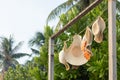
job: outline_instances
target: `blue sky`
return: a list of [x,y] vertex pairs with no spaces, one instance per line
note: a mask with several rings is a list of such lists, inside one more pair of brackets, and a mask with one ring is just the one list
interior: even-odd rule
[[[14,37],[16,42],[23,41],[24,41],[24,44],[21,49],[21,52],[30,52],[30,49],[28,49],[28,44],[27,44],[29,39],[30,39],[34,36],[35,32],[39,31],[43,32],[46,19],[48,15],[51,11],[52,10],[60,4],[64,2],[65,1],[67,0],[0,0],[0,36],[10,37],[9,36],[11,33]],[[23,58],[18,61],[22,64],[26,59],[27,58]]]

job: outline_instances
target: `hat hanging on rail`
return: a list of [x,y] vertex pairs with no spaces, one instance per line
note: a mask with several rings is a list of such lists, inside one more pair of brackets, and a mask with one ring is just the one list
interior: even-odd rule
[[87,25],[85,33],[83,37],[83,40],[81,41],[86,41],[87,43],[87,45],[91,45],[93,40],[93,35],[91,30]]
[[[65,65],[67,71],[68,70],[70,69],[69,64],[73,65],[74,66],[79,66],[84,64],[88,62],[90,59],[92,52],[91,53],[90,49],[87,49],[87,45],[86,42],[90,40],[87,40],[85,43],[80,43],[83,41],[84,42],[85,39],[82,39],[83,38],[79,35],[74,35],[73,37],[73,41],[71,45],[70,45],[68,49],[65,42],[64,45],[64,46],[62,50],[60,51],[59,56],[59,62]],[[84,34],[87,36],[89,35]],[[83,50],[81,48],[82,46]],[[89,30],[88,28],[87,30]],[[85,36],[83,37],[85,38]]]
[[[91,51],[91,47],[93,39],[93,35],[91,29],[88,27],[86,27],[86,29],[85,33],[81,42],[81,49],[83,52],[83,53],[87,51],[90,52],[90,56],[88,57],[91,57],[92,52]],[[84,55],[85,55],[85,54],[84,53]]]
[[102,17],[99,16],[95,22],[94,22],[92,26],[92,30],[94,37],[94,39],[97,43],[101,43],[103,40],[103,31],[105,30],[106,26],[105,27],[105,22]]
[[88,62],[90,59],[92,55],[91,47],[93,39],[93,35],[94,35],[94,39],[97,43],[101,43],[103,39],[103,32],[105,28],[105,24],[104,20],[100,17],[98,17],[98,19],[93,23],[92,28],[92,32],[91,29],[88,27],[86,27],[86,30],[84,36],[83,35],[83,39],[80,35],[76,34],[73,36],[73,40],[69,47],[67,48],[66,42],[64,42],[64,45],[62,50],[60,51],[59,56],[59,62],[65,65],[66,70],[69,70],[70,68],[69,64],[71,64],[73,66],[79,66],[84,64]]
[[67,54],[64,52],[66,52],[66,48],[67,48],[66,42],[64,42],[64,45],[62,50],[60,51],[59,56],[59,62],[63,64],[64,64],[64,65],[67,71],[68,69],[69,71],[70,67],[68,63],[67,63],[65,58]]

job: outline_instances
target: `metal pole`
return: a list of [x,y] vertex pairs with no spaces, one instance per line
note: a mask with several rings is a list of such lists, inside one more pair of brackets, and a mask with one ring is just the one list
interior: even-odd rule
[[108,0],[108,28],[109,32],[108,30],[109,40],[109,80],[117,80],[117,68],[116,53],[116,0]]
[[49,52],[48,57],[49,55],[49,60],[48,67],[49,65],[48,70],[48,80],[54,80],[54,39],[51,39],[50,37],[49,42]]

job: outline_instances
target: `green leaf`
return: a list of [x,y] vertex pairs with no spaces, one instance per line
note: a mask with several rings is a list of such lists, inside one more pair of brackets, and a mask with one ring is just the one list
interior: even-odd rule
[[26,56],[31,56],[29,54],[25,53],[15,53],[17,54],[12,54],[11,57],[16,59]]

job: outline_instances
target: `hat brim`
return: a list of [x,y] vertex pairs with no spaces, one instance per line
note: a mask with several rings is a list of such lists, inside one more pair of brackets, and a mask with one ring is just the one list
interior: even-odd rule
[[84,53],[82,52],[81,51],[81,55],[77,57],[73,56],[73,54],[71,53],[66,56],[66,60],[69,64],[79,66],[84,64],[88,62],[88,60],[84,57]]
[[100,34],[95,35],[94,39],[97,43],[101,43],[103,40],[103,33],[98,33]]
[[98,43],[101,43],[103,40],[103,31],[105,30],[106,26],[105,27],[105,22],[102,17],[99,16],[98,18],[94,23],[92,27],[92,31],[95,37],[94,36],[94,40]]
[[98,24],[98,19],[93,23],[92,27],[92,31],[94,35],[98,34],[100,30],[100,28]]
[[82,40],[82,42],[85,41],[87,41],[87,45],[91,45],[92,44],[93,36],[91,29],[88,27],[87,26],[85,34]]

